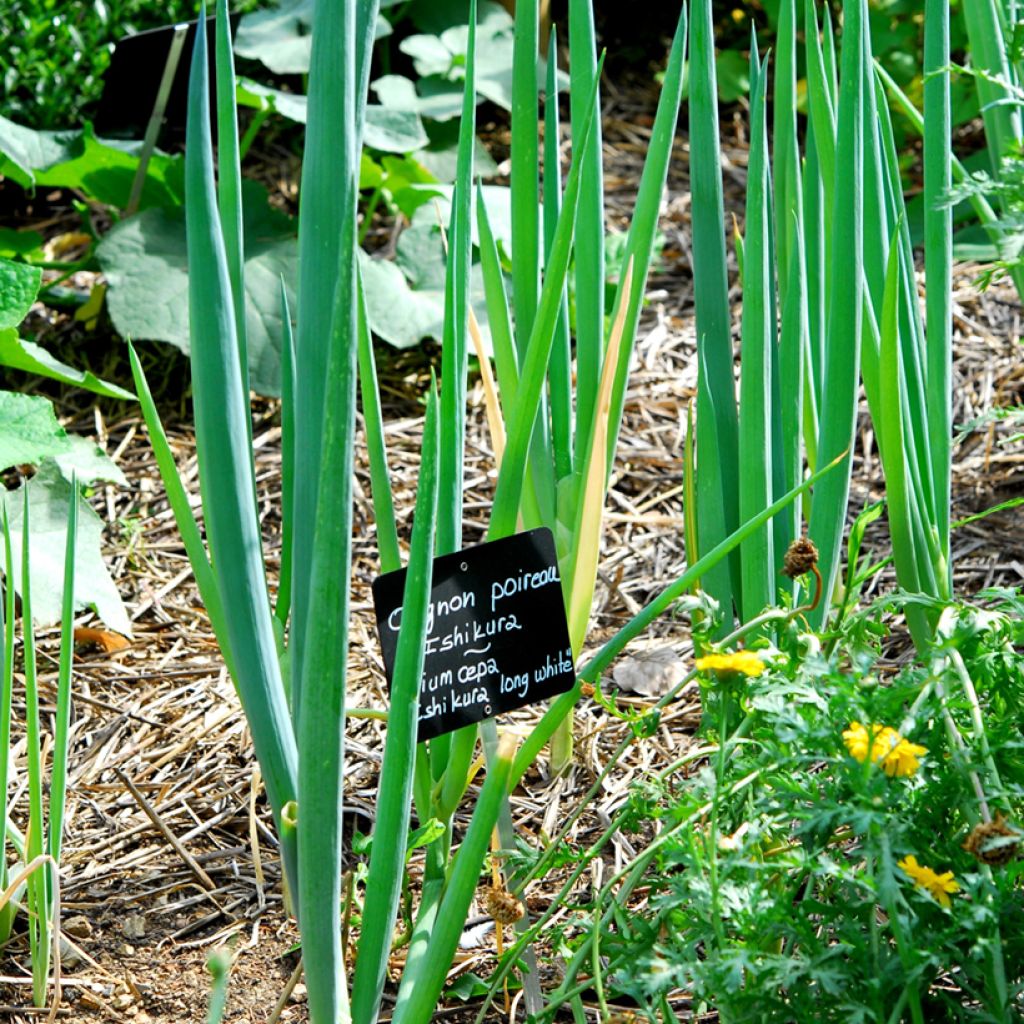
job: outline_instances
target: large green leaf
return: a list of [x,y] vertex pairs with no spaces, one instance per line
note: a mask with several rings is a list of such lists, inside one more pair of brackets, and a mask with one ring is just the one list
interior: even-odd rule
[[37,295],[41,280],[41,269],[31,266],[0,259],[0,329],[16,328],[27,315]]
[[389,74],[375,80],[372,85],[382,105],[386,108],[404,112],[413,112],[420,116],[437,121],[449,121],[459,116],[462,106],[462,85],[439,76],[430,76],[419,79],[418,84],[401,75]]
[[127,485],[124,475],[102,450],[85,438],[67,434],[57,421],[51,403],[45,398],[14,392],[0,391],[0,470],[23,465],[36,465],[53,458],[69,480],[72,470],[76,470],[80,482],[85,485],[101,480]]
[[[445,122],[433,121],[428,123],[426,127],[430,142],[426,148],[417,151],[411,155],[440,182],[453,182],[456,176],[458,149],[458,122],[453,120]],[[488,179],[498,174],[498,168],[482,140],[475,137],[473,159],[476,178]]]
[[[54,463],[48,462],[27,482],[31,522],[29,540],[30,572],[33,618],[40,623],[51,623],[60,620],[68,511],[72,487]],[[107,626],[126,635],[131,635],[131,624],[120,597],[101,556],[103,523],[85,500],[79,495],[77,537],[75,551],[76,566],[74,600],[76,609],[93,608]],[[13,572],[6,574],[20,590],[23,510],[22,491],[0,492],[0,499],[5,503],[13,538]]]
[[0,255],[5,257],[18,256],[28,257],[32,253],[42,256],[37,250],[41,250],[44,241],[41,233],[31,230],[21,230],[4,227],[0,227]]
[[[59,133],[31,130],[0,117],[0,174],[10,177],[24,187],[53,186],[81,190],[91,199],[122,209],[127,206],[140,159],[141,143],[98,139],[89,123],[80,131]],[[176,206],[182,202],[182,182],[181,159],[156,152],[150,156],[140,200],[141,210],[153,206]]]
[[[258,60],[276,74],[307,74],[310,69],[314,0],[286,0],[277,6],[245,15],[240,21],[235,36],[235,52],[238,56]],[[391,26],[385,18],[378,16],[375,38],[379,39],[391,34]]]
[[34,170],[46,167],[71,159],[73,155],[73,146],[76,133],[45,131],[37,131],[17,124],[0,116],[0,175],[11,178],[27,189],[35,183]]
[[[189,349],[188,279],[184,219],[180,211],[153,209],[119,223],[97,247],[97,256],[109,281],[108,306],[116,329],[125,337],[169,342],[187,353]],[[245,251],[246,324],[251,385],[258,393],[277,396],[280,388],[280,340],[281,333],[279,281],[283,277],[293,301],[297,251],[292,221],[267,205],[267,192],[257,183],[246,181],[243,186],[243,208]]]
[[[421,218],[419,210],[412,226],[402,233],[398,243],[394,262],[372,258],[362,252],[360,270],[363,278],[370,324],[373,333],[399,348],[413,347],[426,338],[441,341],[444,318],[445,261],[436,214],[432,207],[427,207],[430,216]],[[473,306],[481,325],[485,345],[490,345],[481,273],[477,267],[471,279]]]
[[2,391],[0,395],[0,470],[22,464],[36,464],[45,458],[66,450],[66,434],[57,421],[51,403],[43,398],[17,393]]
[[[400,108],[396,105],[367,104],[363,140],[367,147],[383,152],[408,153],[426,146],[430,141],[419,115],[414,107]],[[277,89],[243,78],[238,87],[238,103],[261,110],[272,110],[299,123],[306,123],[308,102],[306,96]]]
[[421,148],[429,143],[429,138],[418,115],[411,112],[389,109],[379,104],[366,104],[363,131],[363,142],[370,148],[386,152],[407,153]]
[[[177,212],[153,209],[119,223],[99,245],[96,252],[109,282],[108,307],[117,330],[126,337],[167,342],[189,353],[188,280],[183,218]],[[369,318],[372,332],[397,347],[412,347],[426,338],[440,339],[444,312],[444,257],[439,234],[437,210],[431,202],[417,211],[413,225],[400,236],[395,263],[362,256],[362,270],[366,284]],[[265,190],[253,182],[243,183],[246,254],[245,279],[250,376],[253,389],[264,395],[280,394],[280,315],[279,280],[283,277],[292,303],[298,255],[291,221],[267,206]],[[499,240],[507,251],[510,246],[508,189],[488,186],[484,191]],[[480,272],[473,274],[472,296],[486,344],[490,342]],[[442,193],[436,198],[444,221],[448,217],[450,186],[422,186]]]
[[[140,159],[141,143],[98,139],[87,122],[78,140],[72,158],[35,172],[36,184],[81,190],[92,199],[122,209],[127,207]],[[139,210],[156,206],[177,208],[183,200],[183,174],[181,157],[155,152],[150,156],[139,202]]]
[[6,366],[53,379],[109,397],[134,400],[135,396],[132,392],[98,378],[90,372],[78,370],[62,362],[35,343],[19,338],[17,331],[13,329],[2,329],[0,333],[0,365]]
[[[512,105],[513,19],[500,4],[487,0],[480,4],[476,36],[476,93],[509,111]],[[451,82],[461,82],[464,76],[469,26],[463,23],[453,25],[436,34],[416,34],[403,40],[399,48],[413,60],[414,67],[421,80],[437,78]],[[543,87],[547,63],[538,59],[537,70],[538,85]],[[567,84],[568,78],[562,74],[559,80],[560,89]],[[457,108],[449,117],[458,114]]]
[[[491,232],[502,254],[509,260],[512,256],[512,233],[511,190],[506,186],[482,186],[481,192]],[[437,224],[439,216],[444,224],[450,220],[453,186],[438,184],[427,186],[437,193],[436,206],[432,203],[418,210],[413,219],[413,227],[426,223]],[[471,225],[471,239],[474,247],[478,249],[480,244],[477,219],[475,217]]]

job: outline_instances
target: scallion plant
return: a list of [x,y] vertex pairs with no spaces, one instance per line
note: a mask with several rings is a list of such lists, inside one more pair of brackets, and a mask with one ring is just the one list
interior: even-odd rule
[[[690,115],[696,312],[699,359],[694,485],[687,532],[701,553],[816,467],[842,455],[844,469],[826,477],[801,506],[793,506],[742,546],[728,563],[702,581],[724,611],[724,632],[733,620],[748,621],[782,598],[795,604],[799,586],[779,576],[788,544],[805,531],[819,548],[825,598],[807,614],[813,627],[824,624],[839,594],[841,546],[846,520],[859,387],[865,388],[888,486],[888,511],[900,584],[909,591],[947,601],[950,591],[949,541],[950,413],[949,210],[942,200],[949,181],[948,19],[932,4],[926,22],[926,261],[928,305],[923,315],[915,288],[913,255],[889,113],[871,52],[866,0],[844,0],[838,56],[826,6],[822,24],[815,0],[804,2],[808,116],[801,146],[796,117],[797,0],[780,4],[773,84],[774,152],[769,152],[767,126],[769,68],[751,46],[750,158],[741,259],[743,298],[738,400],[735,386],[719,152],[710,0],[695,0],[693,11]],[[917,643],[926,646],[936,619],[918,607],[909,613]]]
[[[1004,266],[1020,296],[1024,298],[1024,262],[1021,258],[1019,212],[1021,200],[1019,184],[1013,185],[1015,167],[1019,162],[1024,144],[1024,61],[1019,41],[1020,12],[1016,4],[992,0],[963,4],[963,18],[967,33],[970,57],[970,71],[973,76],[983,121],[991,175],[964,189],[969,198],[979,197],[983,203],[972,203],[993,246],[997,264]],[[995,193],[995,214],[984,200],[985,193]],[[957,176],[965,183],[968,176]]]
[[[22,486],[21,549],[16,558],[7,501],[0,500],[0,526],[3,538],[4,581],[0,603],[3,640],[2,676],[0,680],[0,946],[8,941],[19,909],[25,911],[32,973],[33,1004],[44,1006],[52,971],[54,975],[53,1012],[60,1000],[59,969],[59,874],[67,784],[73,650],[75,551],[79,493],[76,479],[71,481],[64,560],[60,648],[52,744],[45,744],[43,738],[30,583],[30,539],[32,526],[27,486]],[[24,834],[13,825],[8,798],[14,778],[11,773],[12,704],[16,634],[15,574],[21,569],[21,638],[25,695],[25,769],[27,798],[26,827]],[[45,750],[52,750],[48,792],[45,783]],[[8,844],[16,856],[15,864],[8,866]]]
[[[469,50],[448,247],[440,396],[428,388],[422,457],[368,879],[350,990],[341,940],[342,812],[356,393],[361,392],[382,571],[401,567],[366,304],[357,270],[357,173],[372,37],[377,14],[376,0],[319,0],[315,9],[299,223],[300,274],[294,336],[287,304],[282,300],[282,554],[277,599],[271,604],[256,505],[244,337],[242,238],[231,52],[225,0],[218,0],[216,44],[218,156],[213,157],[206,37],[200,33],[193,53],[186,155],[186,194],[193,391],[207,553],[137,359],[131,354],[137,389],[163,479],[206,607],[247,717],[279,837],[284,873],[299,923],[312,1024],[373,1024],[380,1006],[402,890],[411,813],[442,823],[441,837],[426,846],[422,887],[392,1019],[407,1024],[431,1020],[497,824],[504,848],[514,843],[507,795],[553,736],[561,740],[556,762],[568,758],[571,714],[581,685],[553,701],[520,749],[489,720],[480,729],[488,770],[455,854],[451,822],[470,784],[478,730],[469,728],[418,745],[416,735],[433,556],[460,548],[468,354],[471,229],[475,209],[499,387],[488,392],[501,454],[488,538],[500,538],[523,526],[548,525],[554,532],[574,653],[582,648],[596,575],[602,509],[622,414],[627,374],[682,89],[686,21],[681,19],[672,49],[610,323],[605,318],[597,56],[588,0],[570,3],[572,162],[562,187],[554,144],[549,144],[542,210],[537,169],[537,1],[517,3],[513,117],[511,287],[481,199],[474,203],[475,1],[470,4]],[[699,566],[706,571],[823,477],[831,465],[779,495],[706,554]],[[593,679],[627,641],[692,585],[693,573],[665,589],[588,667]],[[575,275],[577,385],[572,389],[567,292],[570,271]],[[552,74],[548,76],[547,117],[552,140],[558,131]],[[539,1002],[537,977],[527,974],[527,999]]]

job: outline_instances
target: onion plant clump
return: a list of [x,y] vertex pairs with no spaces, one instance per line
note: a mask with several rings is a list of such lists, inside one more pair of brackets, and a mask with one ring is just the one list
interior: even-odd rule
[[[789,508],[702,582],[723,611],[722,631],[753,618],[780,599],[796,604],[801,584],[781,577],[787,546],[805,532],[820,550],[824,597],[808,615],[813,627],[831,626],[853,596],[841,571],[840,548],[845,529],[859,387],[864,388],[887,484],[887,508],[900,586],[933,601],[907,609],[914,638],[922,652],[927,650],[942,602],[950,598],[949,493],[951,446],[950,351],[950,212],[945,200],[951,175],[948,76],[948,11],[943,3],[926,4],[925,77],[925,309],[918,302],[908,222],[883,82],[872,59],[865,0],[845,0],[839,53],[827,8],[807,0],[803,6],[808,117],[801,141],[796,120],[797,0],[782,2],[772,72],[753,47],[751,62],[751,149],[744,235],[737,241],[743,288],[739,394],[735,392],[719,160],[710,2],[693,4],[690,107],[696,316],[700,364],[687,537],[699,553],[823,462],[842,456],[842,469],[826,478],[802,505]],[[770,86],[774,123],[769,150],[767,112]]]
[[[697,678],[703,711],[699,744],[636,789],[606,831],[579,859],[564,894],[620,827],[655,837],[604,884],[586,912],[562,927],[571,956],[564,979],[537,1019],[549,1020],[567,1003],[580,1018],[584,991],[595,991],[602,1016],[612,1014],[612,993],[628,995],[649,1020],[678,1020],[676,997],[723,1020],[850,1020],[1018,1019],[1023,987],[1016,865],[1023,791],[1018,761],[1020,656],[1014,649],[1019,595],[995,594],[995,613],[955,602],[950,563],[950,144],[948,4],[926,2],[924,92],[925,300],[920,300],[882,72],[873,59],[865,0],[844,1],[838,50],[826,7],[804,4],[808,121],[801,146],[795,117],[797,5],[782,0],[773,72],[752,47],[750,156],[744,233],[737,241],[743,296],[738,397],[735,384],[717,135],[711,3],[697,0],[692,9],[690,92],[695,287],[699,359],[696,444],[687,446],[688,547],[691,558],[828,459],[842,466],[699,578],[723,614],[717,619],[702,605],[696,669],[676,690]],[[855,612],[858,588],[884,564],[860,559],[862,536],[882,507],[865,508],[850,531],[845,572],[841,565],[859,388],[863,387],[880,454],[899,594],[863,613]],[[920,662],[894,679],[882,679],[876,663],[883,616],[905,615]],[[628,741],[657,726],[657,708],[633,717]],[[519,867],[525,878],[543,874],[553,855],[545,853]],[[492,993],[527,938],[502,959]],[[771,82],[775,123],[769,148],[767,113]],[[801,583],[814,577],[815,596],[807,600]],[[940,983],[948,971],[959,992]]]
[[[582,648],[596,574],[602,509],[622,411],[627,372],[682,90],[686,26],[682,17],[674,40],[610,321],[605,314],[598,98],[600,70],[589,3],[570,3],[572,160],[563,188],[554,142],[558,133],[552,60],[548,72],[548,139],[542,207],[537,174],[537,3],[517,3],[513,111],[511,296],[506,286],[507,260],[494,238],[473,174],[475,3],[471,7],[457,175],[447,233],[446,314],[439,394],[428,388],[423,451],[366,891],[356,949],[343,949],[341,907],[343,793],[356,389],[361,391],[382,570],[401,566],[371,342],[357,265],[357,187],[361,132],[377,3],[372,0],[320,0],[315,8],[299,222],[300,274],[295,330],[282,296],[282,553],[276,596],[271,600],[262,550],[250,435],[237,128],[226,3],[219,0],[216,36],[218,153],[212,147],[206,37],[200,33],[193,56],[186,161],[186,207],[193,384],[206,546],[193,516],[137,359],[132,355],[137,388],[163,479],[206,607],[247,717],[279,838],[284,874],[301,932],[311,1020],[316,1024],[377,1019],[403,888],[411,811],[438,828],[425,849],[423,880],[393,1014],[396,1022],[427,1022],[433,1013],[497,825],[504,850],[515,846],[507,795],[553,736],[557,763],[570,757],[571,711],[582,690],[626,642],[741,543],[827,475],[837,459],[775,496],[704,554],[580,671],[576,687],[553,702],[520,747],[488,720],[478,730],[488,768],[458,849],[453,853],[452,820],[473,778],[477,729],[464,729],[422,744],[415,741],[433,556],[460,548],[468,343],[477,333],[467,302],[474,208],[498,381],[487,393],[499,473],[487,537],[498,539],[523,526],[547,525],[554,533],[574,655]],[[526,952],[524,985],[530,1010],[540,1009],[539,982]],[[574,274],[576,385],[572,383],[568,280]],[[354,954],[355,974],[347,978],[346,955]]]

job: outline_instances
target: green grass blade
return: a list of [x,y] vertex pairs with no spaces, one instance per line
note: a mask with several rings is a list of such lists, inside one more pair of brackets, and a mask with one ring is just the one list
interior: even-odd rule
[[357,153],[361,152],[365,112],[377,30],[380,0],[359,0],[356,7],[356,129],[355,149]]
[[427,937],[414,935],[392,1018],[394,1024],[427,1024],[431,1021],[456,949],[479,880],[481,868],[489,846],[490,838],[508,789],[515,746],[505,739],[491,761],[468,828],[453,863],[434,925],[429,934],[429,955],[414,957],[416,943],[427,941]]
[[697,519],[694,414],[692,401],[687,407],[687,427],[684,443],[683,466],[683,505],[684,527],[684,548],[687,565],[693,565],[699,558],[698,529]]
[[471,248],[470,236],[475,120],[475,82],[476,0],[470,0],[470,17],[466,67],[459,135],[456,182],[453,190],[445,288],[445,314],[442,349],[440,481],[437,549],[439,554],[457,551],[462,545],[463,460],[464,456],[469,288]]
[[[14,664],[15,620],[16,613],[12,541],[6,503],[0,499],[0,524],[3,536],[5,568],[2,605],[0,609],[3,631],[3,656],[0,679],[0,890],[7,888],[8,873],[7,862],[9,773]],[[8,902],[0,911],[0,942],[6,942],[10,936],[15,913],[14,902]]]
[[293,588],[294,491],[297,456],[295,446],[295,415],[297,384],[295,374],[295,343],[289,302],[283,278],[280,282],[280,304],[282,328],[281,345],[281,376],[282,388],[281,411],[282,491],[281,508],[282,534],[278,588],[273,616],[277,619],[281,647],[283,640],[283,633],[290,613]]
[[[300,664],[293,663],[293,690],[299,698],[296,709],[299,758],[298,813],[299,911],[311,1022],[331,1024],[347,1018],[349,1011],[344,959],[341,947],[340,885],[342,850],[342,794],[339,782],[343,777],[346,679],[349,635],[354,450],[358,352],[357,225],[358,139],[355,54],[356,4],[347,3],[337,12],[332,4],[317,3],[313,33],[314,54],[320,32],[341,65],[322,68],[336,88],[324,96],[339,133],[328,178],[340,205],[338,252],[325,360],[316,370],[325,382],[320,441],[321,449],[308,584],[295,591],[305,593],[308,610]],[[300,367],[298,386],[304,398],[307,380]],[[301,580],[301,566],[296,555],[295,578]],[[296,537],[302,523],[296,518]]]
[[[904,91],[880,63],[876,59],[875,70],[891,99],[917,135],[923,137],[924,131],[924,117]],[[987,231],[995,227],[999,219],[998,215],[983,195],[973,194],[967,198],[975,214]],[[950,153],[951,172],[953,181],[961,184],[970,174],[955,154]],[[994,242],[999,236],[990,234]]]
[[[772,352],[775,346],[775,325],[772,316],[772,283],[768,146],[766,115],[765,71],[754,66],[751,77],[750,155],[747,179],[740,392],[739,413],[739,458],[743,471],[739,475],[739,517],[744,522],[772,503],[772,481],[774,404],[772,398]],[[742,622],[753,618],[772,602],[775,564],[772,522],[746,540],[740,547],[742,582],[738,605]],[[756,51],[752,50],[752,64],[756,64]]]
[[[360,59],[354,42],[358,19],[351,14],[352,0],[320,0],[314,7],[308,93],[308,107],[301,178],[299,217],[299,270],[296,340],[296,377],[303,399],[295,411],[296,446],[293,573],[296,580],[310,580],[321,462],[327,366],[339,262],[342,257],[347,218],[352,217],[347,189],[338,185],[358,176],[359,150],[354,105],[349,124],[339,114],[340,99],[347,90],[355,91],[355,62]],[[296,719],[301,701],[305,632],[310,611],[308,587],[300,586],[294,591],[290,641]],[[360,17],[369,18],[374,6],[371,0],[359,0]]]
[[441,785],[436,807],[436,816],[443,821],[448,822],[457,809],[465,794],[469,778],[469,774],[476,748],[477,728],[472,725],[452,732],[447,764],[441,779]]
[[[967,197],[970,206],[997,251],[1003,251],[1006,243],[1004,223],[983,194],[973,193]],[[897,83],[880,64],[876,62],[876,70],[892,100],[917,134],[923,136],[924,118]],[[957,157],[950,153],[952,180],[957,183],[965,181],[970,174]],[[1009,274],[1019,294],[1024,294],[1024,266],[1012,265]]]
[[439,439],[436,395],[432,384],[428,396],[421,467],[419,475],[411,551],[403,598],[401,626],[397,646],[387,731],[379,784],[377,810],[366,890],[368,897],[364,911],[352,997],[353,1024],[373,1024],[376,1020],[384,985],[403,880],[413,784],[420,689],[423,671],[428,608],[431,594],[433,544],[438,498],[437,466]]
[[777,270],[780,304],[784,308],[791,275],[789,269],[792,259],[798,225],[793,216],[801,204],[798,181],[800,159],[797,138],[796,109],[796,0],[780,0],[778,22],[774,51],[775,64],[772,131],[774,176],[773,181]]
[[985,128],[985,134],[994,176],[999,178],[1003,160],[1014,156],[1022,136],[1022,122],[1020,110],[1015,102],[1008,102],[1012,75],[1005,21],[999,0],[974,0],[963,5],[963,18],[968,37],[972,68],[979,72],[974,79]]
[[[810,347],[808,332],[807,271],[804,232],[803,174],[798,142],[796,116],[797,69],[796,26],[796,0],[782,0],[776,45],[776,66],[773,103],[774,227],[778,304],[781,314],[773,400],[777,409],[778,443],[774,451],[777,472],[776,493],[788,490],[799,480],[803,467],[804,390]],[[796,504],[776,521],[776,566],[781,562],[778,555],[800,531],[801,509]],[[784,578],[775,581],[791,593],[792,585]]]
[[[590,432],[605,344],[605,297],[604,202],[601,123],[598,117],[592,126],[583,156],[583,174],[576,229],[575,257],[576,347],[576,436],[575,461],[581,461]],[[591,87],[597,68],[597,51],[592,0],[570,0],[568,7],[570,63],[570,114],[572,127],[581,126],[588,116]],[[553,58],[549,56],[549,75],[552,71]]]
[[497,247],[486,209],[482,188],[478,183],[476,208],[481,267],[496,370],[503,406],[506,410],[514,404],[519,381],[518,357],[515,349],[504,279]]
[[[477,219],[483,281],[502,408],[506,413],[514,404],[519,382],[518,356],[515,347],[504,279],[497,247],[489,221],[481,189],[478,188]],[[532,475],[525,477],[521,508],[524,523],[534,526],[544,522],[533,485]]]
[[806,135],[803,186],[803,214],[802,237],[805,248],[807,323],[807,388],[808,400],[805,404],[805,418],[813,414],[813,419],[804,431],[809,465],[814,468],[814,449],[818,432],[816,411],[820,406],[824,383],[824,358],[826,331],[826,259],[824,197],[813,124],[808,124]]
[[219,588],[186,492],[180,478],[175,460],[162,425],[156,405],[134,346],[128,341],[129,359],[142,414],[149,434],[150,443],[172,512],[196,581],[199,592],[225,661],[234,679],[234,673],[227,628],[222,609]]
[[373,347],[361,277],[359,283],[359,307],[358,340],[359,380],[369,465],[377,542],[381,571],[385,573],[401,568],[401,560],[387,457],[382,414]]
[[[573,463],[572,436],[572,391],[568,301],[567,289],[563,290],[551,356],[549,390],[551,421],[551,437],[556,481],[571,476]],[[543,216],[545,243],[545,263],[549,259],[561,203],[562,188],[559,149],[560,138],[557,81],[557,31],[552,27],[548,57],[545,103]],[[577,212],[576,240],[575,244],[577,289],[581,272],[580,261],[590,251],[582,248],[580,216],[587,187],[586,183],[581,190],[580,205]],[[577,321],[577,352],[583,347],[578,314]],[[577,310],[582,308],[577,290]]]
[[948,595],[952,589],[950,550],[951,439],[952,432],[951,385],[951,315],[952,210],[941,202],[951,185],[951,115],[949,69],[949,6],[942,0],[925,0],[924,104],[924,185],[927,382],[928,443],[935,494],[936,527],[939,547],[947,563],[943,581]]
[[876,103],[875,81],[872,68],[869,40],[866,46],[863,69],[864,87],[862,112],[863,166],[863,216],[862,220],[863,270],[868,301],[872,303],[877,315],[882,306],[890,242],[895,231],[898,215],[889,202],[882,163],[884,159],[882,135],[885,127],[879,124],[879,118],[888,114],[887,110],[880,110]]
[[[23,664],[25,699],[26,771],[28,782],[28,826],[26,830],[26,865],[41,857],[47,845],[42,782],[42,757],[39,712],[39,695],[30,583],[30,547],[31,525],[27,482],[21,487],[23,498],[21,571],[22,578],[21,600]],[[45,1002],[50,956],[49,927],[48,871],[41,867],[28,875],[26,897],[29,922],[29,937],[32,974],[33,1001],[36,1006],[42,1006]]]
[[825,379],[818,450],[819,460],[830,460],[847,451],[843,470],[828,476],[814,494],[809,533],[819,550],[825,598],[809,618],[814,627],[820,624],[827,610],[838,570],[852,462],[849,450],[855,427],[862,318],[862,276],[849,270],[862,266],[863,106],[864,77],[865,19],[864,0],[845,0],[842,47],[842,78],[838,103],[835,194],[836,202],[832,224],[833,240]]
[[830,81],[831,75],[826,66],[825,51],[819,35],[815,0],[806,0],[805,8],[807,79],[807,97],[811,123],[813,128],[817,159],[824,196],[823,212],[825,225],[824,232],[827,266],[830,248],[832,212],[834,208],[834,190],[836,178],[836,121]]
[[79,492],[77,478],[73,473],[68,511],[64,563],[61,632],[52,763],[50,784],[48,850],[55,864],[59,865],[61,856],[66,793],[71,701],[72,666],[74,651],[74,612],[75,546],[77,535]]
[[[693,4],[689,78],[690,162],[693,233],[693,266],[698,362],[697,433],[697,503],[698,543],[700,551],[711,550],[738,526],[738,491],[737,487],[738,433],[726,252],[712,10],[710,0],[696,0]],[[733,590],[740,590],[738,556],[729,564],[716,565],[701,585],[717,600],[728,624],[732,617]]]
[[[777,411],[782,442],[776,453],[781,463],[781,480],[776,489],[779,493],[788,490],[798,482],[803,472],[804,428],[807,421],[804,404],[807,399],[805,376],[809,371],[810,347],[808,332],[806,296],[806,268],[801,210],[797,208],[792,215],[797,224],[792,240],[789,264],[789,279],[781,319],[778,354],[778,379],[784,383],[773,398]],[[800,533],[801,511],[799,505],[795,505],[777,520],[777,540],[783,549]],[[788,580],[775,580],[789,590]],[[816,427],[816,418],[811,418],[809,423]],[[776,566],[781,563],[776,556]]]
[[539,149],[537,128],[538,108],[537,64],[538,60],[538,0],[520,0],[515,6],[511,115],[511,161],[512,272],[516,343],[520,362],[525,358],[525,346],[532,333],[537,312],[540,263],[539,203],[539,185],[538,181]]
[[[579,192],[582,161],[578,151],[574,156],[568,177],[564,199],[551,250],[551,261],[546,272],[537,315],[523,361],[519,384],[514,404],[504,403],[508,422],[506,449],[498,476],[488,537],[495,539],[514,533],[523,489],[527,457],[548,366],[563,286],[568,267]],[[593,102],[590,116],[581,135],[580,150],[584,150],[590,127],[595,117]],[[596,99],[598,76],[592,86],[592,101]]]
[[[619,307],[611,331],[597,396],[589,441],[581,471],[581,482],[574,521],[572,557],[561,566],[572,655],[575,659],[581,650],[589,620],[598,566],[602,520],[608,476],[607,453],[607,434],[610,428],[613,376],[622,346],[629,295],[632,290],[632,259],[624,271],[624,286],[626,297]],[[571,738],[571,734],[563,737],[552,748],[552,770],[558,772],[568,764]]]
[[[824,4],[822,12],[823,55],[825,74],[825,80],[831,104],[833,110],[837,110],[839,89],[838,82],[838,65],[836,57],[835,38],[833,29],[831,4]],[[845,15],[843,21],[845,27]]]
[[[477,217],[482,274],[498,382],[503,410],[509,410],[514,404],[519,381],[518,356],[516,352],[503,274],[496,244],[486,210],[482,190],[478,186]],[[525,523],[536,525],[543,523],[531,476],[527,475],[524,485],[521,510]]]
[[[280,672],[261,553],[261,536],[252,487],[248,396],[241,379],[234,319],[234,309],[215,197],[205,33],[199,33],[193,54],[189,93],[185,174],[192,366],[197,442],[205,522],[235,675],[272,807],[279,821],[280,809],[296,796],[297,754]],[[294,872],[294,852],[284,846],[284,862]]]
[[883,173],[887,216],[893,227],[893,238],[899,242],[900,273],[898,278],[899,294],[897,305],[898,327],[904,375],[903,391],[908,450],[913,456],[909,464],[915,506],[919,506],[928,522],[938,522],[928,427],[927,345],[915,277],[915,262],[903,197],[899,161],[888,110],[881,100],[884,95],[881,82],[875,81],[880,103],[877,122],[884,155]]
[[244,245],[239,141],[234,62],[227,0],[216,0],[215,55],[216,74],[218,203],[235,312],[236,330],[242,378],[247,394],[249,389],[244,282]]
[[[902,368],[898,326],[898,302],[901,266],[898,240],[894,238],[888,261],[881,325],[880,364],[880,408],[876,423],[884,466],[888,515],[894,559],[901,587],[912,594],[922,590],[914,553],[921,548],[915,537],[909,492],[909,480],[905,444],[903,395],[904,375]],[[907,605],[907,619],[920,650],[928,642],[928,632],[922,610],[917,606]]]

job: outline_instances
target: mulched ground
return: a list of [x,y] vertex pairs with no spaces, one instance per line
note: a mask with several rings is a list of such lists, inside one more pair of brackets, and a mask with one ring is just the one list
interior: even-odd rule
[[[277,855],[244,721],[198,598],[139,416],[104,402],[97,411],[88,396],[64,394],[60,406],[69,428],[95,436],[126,473],[132,486],[97,494],[96,507],[108,524],[107,556],[135,627],[132,647],[113,655],[82,649],[76,664],[71,778],[62,876],[63,921],[68,943],[63,960],[61,1020],[203,1022],[210,983],[204,965],[211,950],[228,945],[234,959],[226,1021],[266,1021],[294,972],[297,935],[282,908]],[[649,284],[608,508],[590,644],[595,647],[683,569],[681,478],[686,416],[696,380],[686,141],[679,138],[663,211],[664,255]],[[955,423],[964,424],[991,410],[1023,403],[1024,374],[1018,352],[1022,309],[1009,287],[978,294],[969,268],[960,268],[955,285]],[[577,759],[566,777],[554,781],[538,770],[514,797],[514,815],[525,838],[538,841],[567,820],[625,733],[625,726],[590,703],[577,709]],[[418,400],[438,352],[429,346],[411,352],[378,354],[395,496],[405,537],[414,494],[422,420]],[[1014,424],[1003,420],[969,433],[956,450],[954,515],[965,516],[1024,493],[1024,445],[1013,440]],[[351,674],[352,706],[385,707],[383,674],[368,586],[377,571],[368,475],[361,461],[356,513]],[[607,89],[605,143],[611,226],[626,225],[652,122],[655,96],[645,82]],[[961,594],[1024,580],[1024,533],[1017,510],[966,525],[955,534],[956,582]],[[698,720],[697,695],[685,692],[649,743],[635,746],[577,822],[567,839],[584,844],[620,803],[632,779],[680,754],[690,742]],[[163,412],[182,478],[198,503],[196,452],[186,412],[184,362],[177,354],[153,346],[144,355],[164,397]],[[279,544],[280,431],[275,402],[254,403],[256,459],[268,565],[274,575]],[[465,542],[481,540],[495,477],[479,384],[471,381]],[[380,723],[353,719],[345,784],[354,829],[369,828],[382,747]],[[16,939],[0,956],[0,1017],[18,1024],[34,1021],[24,942]],[[728,206],[741,210],[747,156],[741,117],[722,123]],[[869,423],[862,418],[851,513],[884,493]],[[688,662],[692,652],[686,620],[663,617],[640,644]],[[487,973],[495,959],[491,931],[460,953],[454,972]],[[43,313],[44,343],[94,348],[79,326]],[[294,186],[287,158],[265,161],[286,202]],[[306,1020],[301,981],[283,1001],[281,1021]],[[557,873],[529,890],[530,907],[545,907],[562,881]],[[44,686],[54,687],[56,638],[42,637]],[[609,869],[631,856],[625,836],[605,851]],[[124,359],[107,355],[95,371],[124,375]],[[884,523],[872,528],[871,544],[885,550]],[[438,1016],[458,1020],[464,1011],[455,1003]],[[872,585],[874,593],[893,583],[884,572]],[[15,715],[23,714],[23,690],[17,689]],[[511,716],[528,725],[531,711]]]

